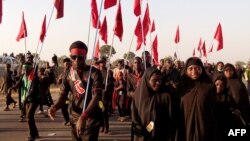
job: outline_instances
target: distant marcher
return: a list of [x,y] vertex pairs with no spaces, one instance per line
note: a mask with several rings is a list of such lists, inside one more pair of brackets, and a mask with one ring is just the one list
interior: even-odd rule
[[244,79],[246,80],[247,84],[248,95],[250,98],[250,62],[249,64],[248,62],[247,67],[244,73]]
[[14,84],[14,80],[12,78],[12,73],[14,73],[10,70],[11,66],[10,64],[6,64],[5,70],[4,79],[1,89],[6,96],[6,106],[4,110],[5,111],[9,111],[10,109],[9,110],[9,105],[13,103],[14,104],[13,107],[14,109],[16,106],[17,102],[12,98],[11,93],[11,88],[13,85]]
[[[68,75],[69,71],[72,66],[72,64],[70,58],[66,58],[64,59],[63,60],[63,71],[59,76],[57,83],[58,84],[60,84],[64,83],[61,81],[65,80]],[[72,95],[68,96],[64,104],[62,105],[61,110],[64,120],[63,126],[64,125],[66,126],[70,125],[69,109],[70,101],[71,98],[68,98]]]
[[22,77],[18,83],[14,86],[13,85],[13,89],[19,88],[21,92],[21,98],[22,106],[25,106],[25,111],[27,112],[27,116],[26,117],[29,128],[29,134],[28,141],[32,141],[38,138],[39,138],[39,136],[35,121],[34,117],[35,113],[36,110],[39,104],[40,97],[39,92],[39,80],[37,75],[37,71],[34,70],[32,66],[34,66],[29,62],[27,62],[23,64],[23,71],[24,73]]
[[224,67],[224,74],[227,80],[227,87],[229,95],[231,96],[234,102],[235,107],[232,107],[232,113],[234,113],[236,119],[238,119],[238,128],[243,128],[249,126],[248,124],[250,123],[250,104],[248,96],[246,87],[242,81],[238,79],[237,74],[236,76],[236,71],[233,65],[229,63],[227,63]]

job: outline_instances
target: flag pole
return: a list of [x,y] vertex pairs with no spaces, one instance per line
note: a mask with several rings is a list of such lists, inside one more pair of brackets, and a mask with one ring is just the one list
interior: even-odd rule
[[24,38],[25,50],[25,54],[27,54],[27,50],[26,37],[26,33],[24,31]]
[[[99,25],[100,21],[100,17],[102,9],[103,4],[103,0],[101,0],[101,4],[100,9],[98,16],[97,26],[96,31],[94,43],[94,45],[92,53],[92,63],[94,60],[94,56],[93,58],[94,54],[97,40],[97,36],[99,29],[97,28],[101,25]],[[84,100],[82,112],[84,112],[86,107],[87,96],[88,94],[90,82],[91,73],[93,65],[90,65],[90,69],[88,77],[86,89],[86,93],[84,97]]]
[[[214,43],[214,37],[211,42],[211,45],[209,51],[210,51],[214,44],[213,41]],[[210,53],[211,53],[213,52],[208,52],[208,53],[207,57],[208,55],[207,60],[210,58]]]
[[[142,24],[143,20],[141,21],[141,27],[142,27],[143,52],[144,54],[143,54],[143,57],[144,57],[144,66],[145,66],[145,70],[146,70],[146,56],[145,56],[145,40],[144,40],[144,30],[143,30],[143,24]],[[140,4],[140,9],[142,9]],[[141,0],[141,3],[142,3],[142,0]],[[140,14],[140,17],[142,19]],[[148,3],[147,4],[148,4]],[[142,11],[142,10],[141,10]],[[141,12],[142,13],[142,12]],[[145,15],[144,15],[145,16]]]
[[[91,23],[91,12],[90,15],[89,26],[88,33],[88,37],[87,46],[89,46],[90,33]],[[99,23],[98,22],[98,24],[99,24]]]
[[109,50],[108,63],[107,74],[105,80],[105,92],[107,89],[107,85],[109,74],[110,66],[110,62],[111,58],[110,60],[113,48],[114,36],[114,32],[113,35],[111,45],[110,52]]
[[125,63],[128,59],[128,53],[130,52],[132,45],[134,37],[134,33],[132,39],[133,40],[131,40],[128,52],[127,51],[127,55],[125,59]]
[[[52,17],[52,16],[54,12],[54,8],[55,10],[54,6],[53,6],[50,17],[48,23],[45,33],[44,40],[41,45],[39,53],[36,58],[35,60],[35,64],[36,62],[38,65],[39,61],[39,57],[41,53],[42,49],[44,45],[45,39],[47,38],[45,38],[47,34],[49,27]],[[37,54],[39,46],[39,40],[41,39],[38,39],[38,42],[36,50],[36,54]],[[36,65],[35,66],[36,68]]]

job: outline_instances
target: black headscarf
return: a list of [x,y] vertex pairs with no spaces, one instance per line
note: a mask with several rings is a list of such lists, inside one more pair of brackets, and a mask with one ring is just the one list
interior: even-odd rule
[[[163,141],[167,140],[171,137],[173,128],[171,119],[172,115],[172,102],[171,95],[168,91],[167,88],[163,87],[163,82],[162,84],[158,91],[153,91],[149,84],[150,79],[153,74],[162,75],[158,69],[153,67],[149,67],[145,71],[140,83],[136,90],[133,98],[132,109],[132,125],[133,129],[132,136],[132,140],[143,141],[148,140],[152,140]],[[152,121],[155,123],[153,131],[151,133],[146,130],[147,125],[151,122]],[[133,138],[135,134],[137,138],[133,140]]]
[[235,65],[233,65],[229,63],[225,64],[223,72],[225,72],[227,68],[231,68],[233,71],[233,76],[230,78],[228,79],[232,79],[237,78],[237,75],[236,70],[234,66]]
[[[192,88],[195,84],[195,83],[200,81],[204,81],[212,83],[211,79],[210,79],[205,70],[205,66],[204,68],[202,61],[197,57],[190,57],[185,63],[185,65],[182,71],[178,87],[182,88],[184,87],[188,88]],[[191,65],[196,65],[201,67],[202,71],[201,75],[200,76],[197,80],[191,80],[186,74],[187,68]],[[181,91],[184,89],[179,89],[177,88],[178,93],[184,93],[179,91]]]
[[[151,89],[148,83],[152,74],[156,73],[161,74],[160,71],[155,68],[151,67],[147,69],[146,69],[140,83],[135,92],[134,98],[134,102],[139,115],[141,116],[143,126],[146,126],[152,119],[150,118],[154,118],[152,116],[154,116],[154,113],[150,113],[153,111],[151,111],[154,105],[154,101],[151,100],[151,98],[155,92]],[[150,114],[151,116],[147,116]]]

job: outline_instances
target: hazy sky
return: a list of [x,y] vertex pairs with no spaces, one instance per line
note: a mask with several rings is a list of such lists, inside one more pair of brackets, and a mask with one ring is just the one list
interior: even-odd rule
[[[180,42],[178,46],[178,58],[185,60],[192,55],[193,49],[197,47],[200,37],[206,41],[207,49],[209,51],[218,22],[221,22],[224,39],[224,49],[218,52],[214,52],[208,56],[208,60],[216,62],[220,60],[233,63],[238,60],[247,61],[250,57],[250,1],[248,0],[171,0],[149,0],[149,5],[151,21],[155,19],[156,31],[151,35],[152,41],[157,33],[158,37],[158,45],[159,59],[171,55],[177,50],[177,46],[174,42],[175,34],[178,24],[180,28]],[[0,55],[4,52],[13,53],[25,52],[24,39],[22,39],[18,42],[15,40],[18,34],[20,28],[21,22],[22,11],[24,11],[28,35],[26,39],[28,51],[35,52],[37,46],[43,19],[45,14],[47,15],[47,25],[53,8],[53,0],[3,0],[3,19],[0,25]],[[55,20],[56,12],[54,10],[41,55],[42,60],[50,60],[54,53],[60,56],[69,54],[69,45],[76,40],[81,40],[87,43],[88,35],[90,12],[90,0],[65,0],[64,5],[64,17],[60,19]],[[134,0],[121,0],[124,30],[122,43],[116,36],[114,39],[114,46],[117,53],[112,60],[123,57],[123,54],[128,51],[134,32],[137,19],[133,13]],[[111,44],[112,40],[115,17],[117,6],[105,10],[102,9],[101,22],[106,14],[107,17],[108,27],[108,43]],[[88,59],[92,54],[96,30],[91,27],[89,48]],[[136,38],[133,39],[131,51],[140,56],[143,49],[135,52]],[[142,0],[142,13],[144,14],[147,0]],[[148,34],[146,50],[150,50],[150,37]],[[99,8],[102,0],[97,0]],[[101,40],[100,45],[105,44]]]

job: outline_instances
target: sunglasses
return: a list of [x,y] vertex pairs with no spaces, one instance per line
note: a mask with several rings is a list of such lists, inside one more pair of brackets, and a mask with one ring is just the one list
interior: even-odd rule
[[84,59],[84,56],[80,55],[71,55],[70,57],[72,58],[70,59],[77,60],[75,59],[82,60]]

